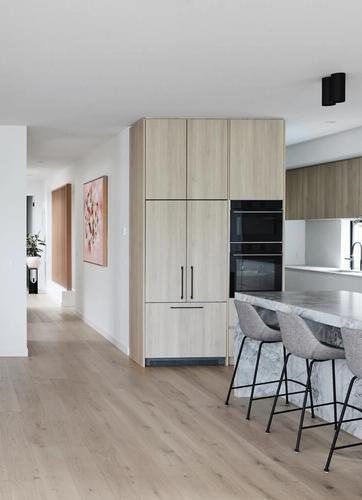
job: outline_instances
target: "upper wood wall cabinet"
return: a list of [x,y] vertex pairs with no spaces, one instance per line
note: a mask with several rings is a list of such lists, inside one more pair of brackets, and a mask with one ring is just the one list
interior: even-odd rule
[[286,176],[286,219],[316,219],[339,218],[351,218],[359,216],[362,212],[362,165],[361,158],[354,158],[330,163],[288,170]]
[[207,119],[190,119],[187,123],[188,128],[187,143],[187,199],[227,199],[228,192],[227,187],[227,163],[228,159],[227,120]]
[[148,119],[145,121],[146,127],[146,199],[186,199],[186,120],[182,119]]
[[305,210],[304,195],[303,185],[302,181],[303,179],[301,169],[295,169],[291,170],[288,170],[286,174],[286,219],[304,219]]
[[257,120],[251,119],[249,120],[230,120],[230,199],[283,199],[284,187],[284,120]]

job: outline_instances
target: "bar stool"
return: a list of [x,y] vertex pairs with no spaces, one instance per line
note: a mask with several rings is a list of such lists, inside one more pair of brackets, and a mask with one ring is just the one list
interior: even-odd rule
[[346,362],[353,375],[349,385],[338,423],[330,449],[326,464],[324,470],[328,473],[334,450],[358,446],[362,445],[362,442],[354,443],[342,446],[336,446],[341,427],[343,423],[361,420],[362,417],[346,419],[344,418],[347,407],[357,410],[362,412],[362,409],[349,404],[350,395],[355,381],[362,378],[362,330],[358,330],[346,328],[342,328],[341,331],[345,352]]
[[[241,343],[225,403],[228,406],[230,395],[232,390],[242,388],[251,388],[246,419],[250,420],[252,404],[254,400],[273,398],[274,395],[254,397],[255,387],[258,386],[280,382],[278,380],[274,380],[256,383],[262,347],[266,344],[281,343],[282,339],[279,329],[274,329],[266,325],[252,305],[246,302],[236,300],[234,301],[241,329],[244,336]],[[239,365],[241,356],[246,339],[248,339],[260,342],[258,348],[254,371],[253,380],[251,384],[236,386],[233,385]],[[288,392],[288,384],[287,371],[286,368],[283,372],[285,387],[285,393],[286,403],[289,404],[289,395],[304,393],[305,390],[291,393]],[[283,346],[284,366],[286,366],[286,352]],[[296,383],[300,383],[298,381],[290,380]]]
[[[300,421],[297,436],[295,451],[299,453],[302,430],[309,428],[319,427],[334,424],[335,428],[337,427],[337,408],[335,370],[335,360],[345,358],[344,350],[339,348],[329,346],[321,343],[314,335],[304,320],[299,316],[295,314],[289,314],[277,312],[281,335],[284,346],[288,352],[281,375],[268,422],[266,432],[269,433],[274,415],[281,413],[275,410],[289,359],[291,355],[308,360],[312,360],[307,365],[307,379],[302,408],[294,408],[283,411],[283,413],[291,411],[301,411]],[[311,379],[312,369],[315,363],[325,362],[332,361],[332,367],[333,401],[328,403],[314,404],[307,407],[307,401],[308,395],[312,395]],[[311,408],[312,412],[312,417],[314,417],[314,408],[333,405],[334,411],[334,421],[304,426],[305,410]]]

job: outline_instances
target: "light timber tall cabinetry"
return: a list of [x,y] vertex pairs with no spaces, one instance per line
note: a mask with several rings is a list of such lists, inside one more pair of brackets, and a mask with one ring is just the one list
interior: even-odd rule
[[[278,120],[247,120],[205,119],[142,119],[131,128],[130,145],[130,357],[142,365],[184,359],[202,360],[206,358],[221,362],[226,358],[228,341],[228,310],[229,200],[231,191],[233,199],[278,199],[283,197],[283,166],[282,162],[284,142],[283,122]],[[272,166],[268,160],[268,152],[260,153],[262,147],[269,147]],[[255,134],[256,138],[251,145],[247,143]],[[254,178],[256,173],[263,185]]]

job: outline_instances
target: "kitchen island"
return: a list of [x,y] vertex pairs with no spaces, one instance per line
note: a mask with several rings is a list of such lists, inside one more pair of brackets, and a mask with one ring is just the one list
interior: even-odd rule
[[[343,291],[328,291],[298,292],[289,291],[279,292],[235,293],[235,299],[248,302],[254,306],[267,325],[278,326],[276,311],[294,313],[304,318],[316,337],[321,341],[337,347],[343,347],[340,327],[362,328],[362,293]],[[263,346],[257,382],[279,379],[282,368],[282,346],[277,344]],[[332,394],[331,363],[315,363],[312,376],[313,395],[315,404],[332,401]],[[240,363],[235,385],[251,384],[258,343],[251,341],[246,341]],[[345,360],[336,360],[337,400],[343,402],[352,375],[346,364]],[[291,356],[288,366],[288,377],[305,382],[306,374],[304,361]],[[358,407],[362,407],[362,382],[355,384],[350,403]],[[342,428],[362,439],[362,421],[345,423]],[[317,408],[315,412],[320,417],[330,422],[333,418],[333,410],[332,406]],[[255,395],[267,395],[275,393],[276,385],[271,384],[267,386],[258,386],[255,391]],[[235,332],[235,352],[237,356],[243,334],[238,323]],[[240,389],[235,391],[235,396],[241,397],[249,395],[249,389]],[[290,398],[292,403],[301,406],[302,395],[295,395]],[[348,410],[351,418],[361,416],[356,410]],[[293,391],[297,389],[296,384],[290,384]]]

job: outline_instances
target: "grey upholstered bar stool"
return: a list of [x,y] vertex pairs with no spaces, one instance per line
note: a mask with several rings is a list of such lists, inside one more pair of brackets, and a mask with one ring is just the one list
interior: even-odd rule
[[336,449],[340,449],[358,446],[362,445],[362,441],[342,446],[336,446],[339,434],[341,429],[341,425],[346,422],[361,420],[362,417],[346,419],[344,418],[347,407],[352,408],[361,412],[362,412],[362,408],[358,408],[349,404],[350,395],[354,384],[358,379],[362,379],[362,330],[358,330],[346,328],[342,328],[341,331],[347,364],[353,375],[348,388],[342,410],[339,419],[325,467],[325,472],[329,472],[329,469],[333,454]]
[[[254,397],[255,386],[270,384],[280,382],[277,380],[256,383],[258,371],[261,351],[264,344],[281,343],[282,339],[279,329],[273,329],[266,325],[252,305],[246,302],[235,300],[235,305],[241,329],[244,336],[241,343],[227,395],[225,402],[226,406],[229,402],[230,395],[232,390],[242,388],[251,388],[246,418],[249,420],[253,401],[260,399],[266,399],[274,397],[275,395],[258,397]],[[246,339],[259,342],[259,344],[254,371],[253,380],[251,384],[236,386],[233,385],[240,361],[241,356]],[[287,373],[285,369],[285,379],[284,377],[286,402],[288,403],[288,384]],[[286,353],[283,346],[284,360],[286,360]],[[304,393],[304,390],[296,392],[298,393]]]
[[[275,411],[282,383],[289,359],[291,355],[311,361],[307,366],[307,375],[306,388],[304,396],[302,408],[295,408],[283,411],[284,412],[301,410],[301,414],[295,449],[297,453],[300,449],[300,445],[302,430],[308,428],[317,427],[334,424],[335,428],[337,427],[337,406],[336,391],[335,368],[335,360],[345,358],[344,350],[339,348],[328,346],[319,342],[310,329],[305,321],[299,316],[295,314],[289,314],[277,312],[280,330],[284,346],[288,352],[281,375],[270,416],[266,432],[270,432],[271,425],[274,415],[280,413]],[[324,362],[327,361],[332,361],[333,402],[321,403],[307,408],[307,403],[308,393],[311,397],[312,392],[311,383],[311,376],[313,365],[317,362]],[[305,409],[312,408],[312,417],[314,417],[314,408],[329,405],[333,405],[334,409],[334,422],[329,422],[303,426],[305,414]]]

